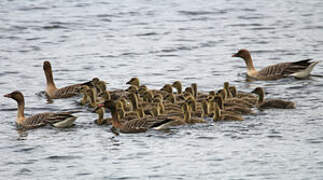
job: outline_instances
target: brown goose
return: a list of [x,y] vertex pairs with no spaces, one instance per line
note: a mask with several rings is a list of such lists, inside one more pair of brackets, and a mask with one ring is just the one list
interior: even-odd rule
[[166,123],[170,122],[172,120],[168,119],[158,120],[159,119],[153,118],[133,119],[134,120],[127,121],[123,123],[121,122],[120,121],[119,113],[117,113],[117,108],[116,110],[115,103],[111,100],[109,100],[104,103],[104,106],[110,109],[111,110],[112,118],[112,125],[115,129],[119,129],[121,133],[139,133],[144,132],[150,129],[158,129]]
[[221,108],[220,110],[219,106],[216,105],[214,108],[214,112],[213,121],[228,120],[233,120],[231,121],[235,120],[240,121],[244,120],[242,116],[241,115],[227,114],[223,114]]
[[55,113],[49,112],[36,114],[30,117],[26,118],[24,115],[24,111],[25,103],[23,94],[19,91],[14,91],[10,93],[3,96],[9,98],[15,99],[18,105],[18,112],[16,122],[18,128],[29,129],[40,127],[49,124],[55,127],[62,128],[70,127],[74,125],[75,124],[73,124],[77,117],[73,116],[72,113],[76,113],[76,111],[74,112],[63,112]]
[[256,80],[275,80],[283,78],[290,76],[297,78],[307,78],[310,74],[314,67],[319,61],[310,61],[313,59],[307,59],[294,62],[286,62],[268,66],[259,71],[256,70],[254,66],[253,61],[250,54],[248,50],[244,49],[240,49],[237,53],[232,55],[232,57],[238,57],[242,58],[245,62],[247,67],[247,73],[248,77],[249,77]]
[[140,85],[140,82],[138,78],[137,77],[133,77],[135,78],[131,78],[128,82],[125,83],[127,84],[136,86],[138,89]]
[[262,109],[278,108],[279,109],[294,109],[296,108],[296,104],[295,103],[291,101],[287,101],[279,99],[264,99],[264,95],[265,93],[263,88],[261,87],[257,87],[256,89],[251,92],[257,94],[259,97],[256,107],[261,110]]
[[[79,90],[82,85],[87,85],[95,83],[95,82],[90,81],[85,83],[72,85],[61,88],[57,88],[54,82],[51,64],[50,63],[49,61],[44,61],[43,65],[43,69],[45,73],[46,81],[46,89],[45,91],[48,97],[52,99],[64,98],[68,98],[80,94]],[[98,81],[97,77],[92,80],[94,81]]]

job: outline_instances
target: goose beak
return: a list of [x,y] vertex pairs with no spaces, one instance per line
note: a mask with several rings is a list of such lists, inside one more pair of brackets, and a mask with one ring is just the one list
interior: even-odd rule
[[232,57],[238,57],[238,54],[233,54]]
[[10,98],[11,97],[10,94],[5,94],[4,97]]

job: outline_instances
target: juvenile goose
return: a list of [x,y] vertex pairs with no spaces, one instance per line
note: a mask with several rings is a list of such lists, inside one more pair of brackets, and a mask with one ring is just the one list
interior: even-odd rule
[[294,62],[286,62],[268,66],[259,71],[258,72],[255,68],[249,51],[245,49],[240,49],[237,53],[232,55],[232,57],[239,57],[243,59],[244,60],[247,67],[247,73],[248,77],[249,77],[256,80],[275,80],[283,78],[290,76],[297,78],[307,78],[310,74],[314,67],[319,61],[310,61],[313,59],[307,59]]
[[257,105],[256,105],[258,109],[267,109],[271,108],[286,109],[294,109],[296,108],[296,104],[295,103],[291,101],[287,101],[279,99],[264,99],[264,95],[265,93],[263,88],[261,87],[257,87],[256,89],[251,92],[257,94],[259,98],[258,99]]
[[128,82],[125,83],[127,84],[136,86],[138,89],[140,85],[140,82],[138,78],[137,77],[133,77],[135,78],[131,78]]
[[79,95],[79,90],[82,85],[88,85],[92,83],[92,81],[87,82],[82,84],[77,84],[68,86],[61,88],[57,88],[54,82],[51,64],[50,63],[49,61],[44,61],[43,65],[43,69],[45,73],[46,81],[46,87],[45,91],[48,97],[52,99],[64,98],[68,98],[77,95]]
[[171,85],[176,89],[177,93],[178,94],[182,94],[182,83],[180,81],[176,81]]
[[55,113],[49,112],[36,114],[30,117],[26,118],[24,115],[24,111],[25,103],[23,94],[19,91],[14,91],[10,93],[3,96],[5,97],[15,99],[18,105],[18,110],[16,122],[18,128],[29,129],[40,127],[49,124],[55,127],[62,128],[70,127],[74,125],[73,123],[78,118],[72,115],[72,113],[76,113],[77,112],[63,112]]
[[253,94],[252,93],[242,92],[240,91],[238,92],[235,86],[230,86],[229,89],[231,93],[234,96],[232,97],[236,97],[247,101],[252,104],[256,104],[258,98]]
[[98,115],[98,120],[97,118],[94,122],[96,123],[94,124],[101,125],[106,124],[111,125],[111,119],[107,118],[104,118],[104,116],[105,108],[103,107],[98,107],[100,108],[95,109],[95,113],[99,114]]
[[173,120],[167,119],[159,120],[155,118],[154,118],[134,119],[129,121],[123,122],[125,123],[120,122],[120,118],[114,103],[112,100],[109,100],[104,103],[105,104],[103,105],[111,110],[112,118],[112,126],[115,128],[120,130],[120,132],[125,133],[139,133],[144,132],[150,129],[155,128],[153,129],[158,129],[166,123],[167,123]]
[[[254,106],[256,104],[249,101],[251,100],[242,98],[234,97],[229,88],[229,84],[230,83],[226,82],[224,84],[224,90],[223,88],[221,93],[220,91],[220,95],[222,95],[224,101],[224,105],[233,105],[244,106],[250,108]],[[226,95],[223,95],[224,94]]]
[[228,120],[235,120],[240,121],[244,120],[242,116],[240,115],[228,114],[224,114],[222,113],[220,108],[218,107],[220,106],[215,106],[214,108],[214,112],[213,121]]
[[220,96],[215,96],[213,100],[217,103],[221,110],[224,110],[229,113],[230,112],[232,112],[236,114],[238,113],[241,114],[254,114],[254,112],[249,108],[245,106],[235,105],[225,106],[223,98]]
[[87,91],[90,89],[87,85],[83,85],[82,87],[81,85],[80,92],[83,96],[81,101],[80,102],[80,103],[82,106],[89,102],[90,100],[89,101],[90,96],[89,98]]

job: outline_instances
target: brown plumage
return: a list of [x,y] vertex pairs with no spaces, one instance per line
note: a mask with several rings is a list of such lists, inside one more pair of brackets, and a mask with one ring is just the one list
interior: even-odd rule
[[[64,98],[68,98],[80,94],[80,91],[79,91],[82,85],[88,85],[93,84],[93,81],[90,81],[85,83],[72,85],[60,88],[57,88],[54,81],[53,76],[52,69],[51,65],[49,61],[44,61],[43,65],[43,69],[45,73],[46,81],[46,87],[45,91],[47,96],[52,99]],[[95,81],[99,79],[95,78],[93,80]]]
[[257,106],[258,109],[268,109],[272,108],[283,109],[294,109],[296,108],[296,104],[295,103],[291,101],[287,101],[279,99],[265,99],[264,97],[265,93],[263,88],[261,87],[257,87],[256,89],[251,92],[257,94],[259,97],[258,101],[256,106]]
[[18,112],[17,116],[16,123],[19,128],[28,129],[30,129],[40,127],[49,124],[55,127],[63,128],[65,127],[69,127],[73,126],[73,122],[75,121],[77,117],[76,117],[71,114],[77,112],[61,112],[57,113],[49,112],[36,114],[30,117],[26,118],[24,115],[24,111],[25,103],[23,94],[19,91],[12,91],[14,92],[4,95],[4,97],[15,99],[18,105]]
[[311,59],[307,59],[294,62],[286,62],[268,66],[259,71],[258,72],[255,68],[249,51],[245,49],[241,49],[235,54],[231,56],[234,57],[238,57],[242,58],[245,62],[247,67],[247,73],[248,77],[249,77],[256,80],[275,80],[283,78],[290,76],[297,78],[305,78],[309,76],[314,67],[319,61],[311,61]]
[[241,115],[227,114],[223,114],[221,108],[220,110],[219,106],[215,106],[213,120],[216,121],[224,120],[228,121],[226,120],[236,121],[240,121],[244,120],[242,116]]
[[140,82],[138,78],[137,77],[133,77],[135,78],[131,78],[128,82],[125,83],[127,84],[136,86],[138,89],[140,85]]
[[138,133],[148,131],[146,130],[154,128],[156,129],[160,128],[164,124],[169,122],[173,120],[167,119],[159,120],[156,118],[151,118],[135,119],[122,123],[120,122],[120,118],[114,103],[112,100],[109,100],[104,103],[104,106],[111,110],[112,118],[113,118],[112,122],[112,126],[115,128],[120,130],[120,132],[125,133]]

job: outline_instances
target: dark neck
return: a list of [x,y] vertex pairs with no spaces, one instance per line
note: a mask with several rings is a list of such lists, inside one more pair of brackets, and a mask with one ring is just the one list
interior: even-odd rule
[[52,70],[50,69],[48,70],[46,70],[45,73],[46,80],[47,86],[52,86],[56,88],[56,86],[54,82]]

